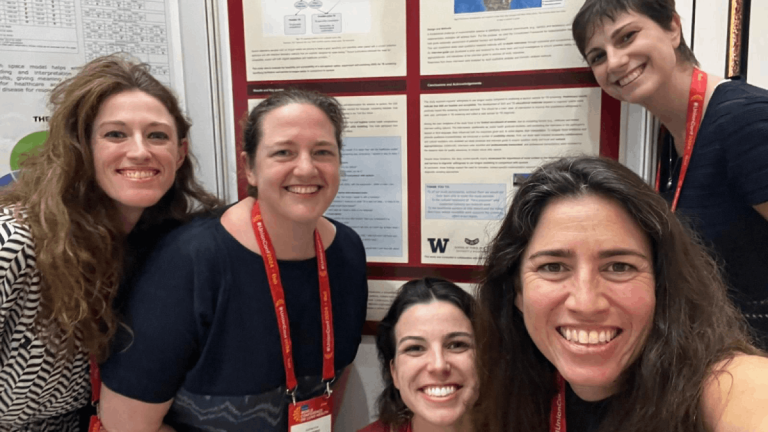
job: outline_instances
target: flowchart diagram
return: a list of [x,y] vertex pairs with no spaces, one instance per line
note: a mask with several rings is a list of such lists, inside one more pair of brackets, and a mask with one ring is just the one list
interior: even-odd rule
[[370,9],[369,0],[291,0],[287,1],[273,0],[263,0],[264,22],[264,36],[311,36],[350,33],[366,33],[370,31]]

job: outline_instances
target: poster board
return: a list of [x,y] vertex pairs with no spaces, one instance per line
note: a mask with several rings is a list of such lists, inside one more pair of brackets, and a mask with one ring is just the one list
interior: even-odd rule
[[0,108],[0,186],[12,182],[18,169],[19,155],[43,144],[47,136],[48,109],[46,104],[50,90],[61,81],[75,73],[83,64],[97,57],[117,52],[124,52],[150,65],[152,74],[165,84],[173,88],[184,106],[184,89],[180,37],[178,4],[176,0],[133,0],[129,2],[109,0],[3,0],[0,4],[0,93],[3,102]]
[[[470,286],[478,280],[483,251],[505,212],[519,182],[539,164],[558,157],[584,152],[618,159],[621,104],[601,91],[570,38],[570,23],[579,6],[562,0],[325,0],[286,2],[275,0],[228,0],[233,94],[236,135],[241,136],[240,123],[250,108],[270,93],[290,86],[315,90],[338,97],[352,126],[344,136],[341,188],[329,215],[357,230],[366,244],[371,295],[367,332],[372,331],[383,306],[375,302],[409,279],[435,275]],[[245,197],[246,182],[241,174],[238,184],[239,196]],[[353,175],[367,173],[368,184]],[[472,208],[461,204],[474,199]],[[365,213],[375,215],[369,218],[357,216]]]

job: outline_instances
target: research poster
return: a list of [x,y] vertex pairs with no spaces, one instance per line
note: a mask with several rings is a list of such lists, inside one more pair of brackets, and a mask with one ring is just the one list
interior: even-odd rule
[[421,231],[422,262],[433,264],[480,265],[487,245],[497,230],[516,189],[536,166],[558,157],[582,154],[599,154],[601,92],[599,88],[564,89],[430,94],[421,96],[421,188],[422,192]]
[[[536,167],[559,156],[586,153],[618,158],[621,123],[620,103],[603,94],[571,40],[570,24],[583,1],[559,0],[228,0],[235,135],[241,136],[240,121],[253,106],[273,92],[294,87],[322,92],[337,98],[345,110],[347,128],[343,135],[341,189],[325,215],[352,227],[362,239],[366,249],[370,287],[369,321],[378,321],[386,311],[397,288],[408,279],[431,275],[474,284],[485,250],[518,187]],[[239,194],[244,197],[246,181],[240,175]]]
[[[365,245],[367,262],[396,263],[408,263],[407,186],[407,153],[406,98],[403,94],[374,96],[337,97],[344,108],[346,127],[343,137],[342,150],[341,181],[338,194],[325,215],[351,227],[359,234]],[[249,105],[250,110],[259,103],[262,99],[250,99]]]
[[[368,280],[368,301],[366,321],[372,321],[376,322],[380,321],[384,318],[396,296],[398,290],[407,280]],[[471,294],[475,295],[476,291],[476,285],[468,283],[456,283],[456,285]]]
[[420,0],[421,10],[430,12],[420,14],[420,33],[421,75],[460,74],[587,67],[572,39],[571,26],[573,19],[583,2],[568,0]]
[[242,4],[244,27],[247,77],[247,81],[268,81],[403,76],[406,72],[406,52],[405,1],[359,0],[244,0]]
[[18,171],[21,155],[42,145],[47,137],[49,111],[46,103],[50,90],[61,81],[74,73],[85,63],[97,57],[117,52],[125,52],[150,65],[153,75],[166,84],[172,86],[183,102],[183,74],[181,69],[180,34],[177,2],[164,0],[107,1],[103,0],[1,0],[0,5],[0,114],[0,186],[10,183]]

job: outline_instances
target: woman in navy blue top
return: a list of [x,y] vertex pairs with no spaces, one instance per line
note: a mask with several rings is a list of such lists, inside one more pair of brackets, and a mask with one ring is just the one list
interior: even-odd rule
[[[620,100],[641,105],[659,118],[671,136],[660,150],[658,189],[673,206],[696,229],[724,266],[730,296],[748,320],[758,344],[768,349],[768,246],[768,167],[768,91],[747,84],[737,79],[729,80],[697,70],[698,62],[682,38],[680,18],[675,9],[674,0],[625,0],[619,1],[587,0],[573,21],[573,35],[577,45],[604,91]],[[689,164],[684,163],[686,151],[690,157]],[[700,98],[695,95],[700,85]],[[686,139],[691,143],[686,150]]]
[[102,420],[106,429],[124,431],[166,430],[189,431],[218,430],[287,431],[290,396],[285,393],[287,384],[277,315],[264,258],[271,255],[262,251],[251,215],[256,202],[272,245],[285,297],[299,401],[320,396],[327,390],[323,375],[324,352],[319,269],[314,234],[318,232],[326,259],[332,306],[332,326],[335,343],[332,371],[337,379],[355,358],[365,317],[367,297],[365,250],[359,236],[347,226],[322,216],[338,192],[343,114],[335,99],[315,93],[296,90],[276,93],[251,111],[245,133],[244,160],[250,196],[226,209],[220,217],[200,219],[174,232],[160,243],[126,301],[125,312],[131,334],[126,334],[102,369]]

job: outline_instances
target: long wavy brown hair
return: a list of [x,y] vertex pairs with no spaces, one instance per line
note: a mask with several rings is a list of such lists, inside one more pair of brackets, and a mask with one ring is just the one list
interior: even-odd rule
[[[91,128],[101,105],[111,95],[131,90],[140,90],[154,97],[162,103],[173,117],[180,141],[187,138],[190,124],[185,118],[173,93],[150,74],[149,66],[115,55],[93,59],[75,75],[56,86],[50,96],[51,114],[48,139],[39,150],[28,154],[22,162],[19,180],[0,194],[0,205],[16,207],[16,216],[30,228],[35,244],[36,263],[41,275],[42,291],[41,308],[37,322],[42,337],[68,355],[73,355],[78,340],[86,351],[102,358],[106,355],[106,347],[117,326],[117,318],[112,306],[122,275],[126,234],[114,202],[96,184],[91,144]],[[189,154],[177,172],[174,184],[158,203],[144,211],[134,230],[148,229],[171,220],[184,221],[195,211],[210,210],[221,203],[216,197],[206,192],[195,179],[192,158]]]
[[563,158],[537,169],[519,189],[497,234],[490,245],[482,280],[478,290],[478,310],[475,314],[480,400],[473,418],[478,422],[475,429],[492,432],[521,431],[547,431],[551,401],[556,392],[555,368],[538,349],[527,332],[521,313],[513,303],[522,288],[519,273],[522,258],[543,211],[549,203],[558,198],[594,195],[609,199],[621,205],[648,237],[652,246],[656,303],[651,330],[639,356],[623,373],[619,390],[609,401],[607,417],[600,427],[600,431],[665,431],[674,432],[707,430],[700,412],[700,400],[705,382],[712,373],[714,364],[731,359],[736,353],[761,354],[751,343],[744,319],[730,302],[717,264],[690,231],[670,210],[666,202],[629,169],[614,161],[592,157]]

